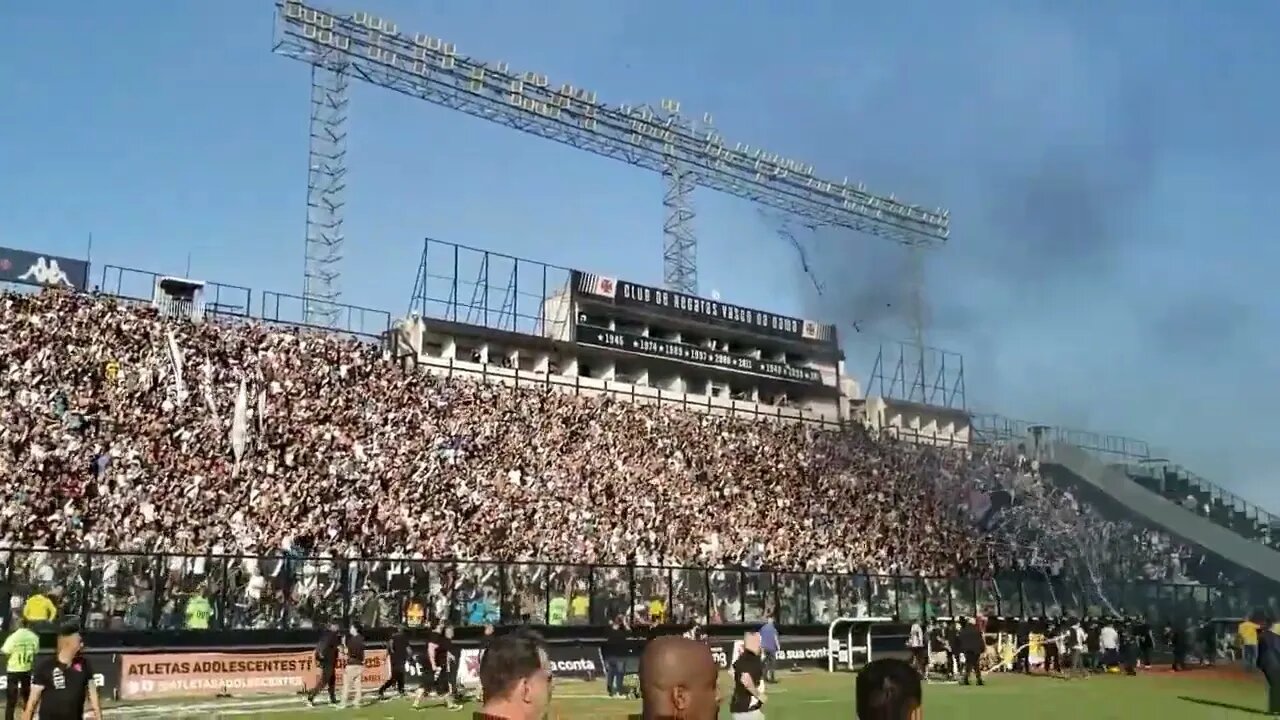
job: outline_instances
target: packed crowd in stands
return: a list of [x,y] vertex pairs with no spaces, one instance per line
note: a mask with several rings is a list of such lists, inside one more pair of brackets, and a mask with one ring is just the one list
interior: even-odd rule
[[[969,454],[878,438],[859,427],[837,433],[800,425],[757,422],[541,389],[520,389],[402,369],[376,345],[342,336],[255,323],[170,322],[149,306],[56,291],[0,295],[0,473],[9,489],[0,516],[0,548],[82,549],[191,554],[415,558],[682,567],[687,566],[990,577],[999,568],[1065,562],[1080,533],[1097,537],[1102,519],[1080,503],[1067,503],[1020,460],[999,452]],[[969,498],[1003,488],[1015,498],[1000,519],[975,532]],[[1103,565],[1132,547],[1118,541],[1132,530],[1115,526]],[[1147,553],[1148,543],[1121,564],[1168,568]]]
[[[996,447],[972,454],[958,472],[949,469],[935,475],[941,487],[988,535],[991,541],[1010,547],[1014,565],[1052,577],[1072,572],[1107,581],[1118,578],[1176,582],[1195,582],[1185,564],[1193,557],[1190,547],[1175,544],[1167,534],[1135,524],[1128,519],[1108,517],[1064,488],[1040,478],[1038,463],[1028,458],[1023,448]],[[995,511],[986,517],[974,510]],[[991,497],[1003,494],[1001,499],[993,503]]]

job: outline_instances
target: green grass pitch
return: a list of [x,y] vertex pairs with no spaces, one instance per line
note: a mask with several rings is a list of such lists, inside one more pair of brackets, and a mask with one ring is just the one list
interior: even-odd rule
[[[1266,688],[1259,677],[1245,677],[1242,672],[1203,671],[1179,674],[1155,672],[1132,677],[1113,675],[1066,680],[1051,677],[998,674],[989,677],[986,687],[963,687],[949,682],[925,685],[925,716],[931,720],[942,718],[997,720],[1204,720],[1254,718],[1264,714]],[[312,720],[325,717],[438,720],[469,717],[479,706],[470,702],[462,712],[451,712],[436,704],[414,711],[406,700],[395,699],[374,703],[366,696],[366,705],[360,709],[308,708],[297,698],[268,698],[184,703],[156,703],[116,706],[106,711],[107,718],[161,720],[184,718],[269,718],[273,720]],[[769,687],[765,714],[770,719],[831,720],[853,718],[853,673],[804,672],[780,674],[778,684]],[[605,699],[603,682],[561,681],[555,684],[549,720],[620,720],[639,710],[639,701]],[[727,675],[721,675],[721,693],[726,696],[731,685]],[[727,708],[722,708],[721,718],[729,718]]]

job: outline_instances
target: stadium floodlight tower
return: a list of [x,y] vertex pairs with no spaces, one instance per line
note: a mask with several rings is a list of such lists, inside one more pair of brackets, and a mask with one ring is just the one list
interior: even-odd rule
[[949,212],[926,209],[867,191],[862,185],[816,177],[813,166],[739,143],[729,146],[706,115],[697,123],[681,115],[678,101],[665,100],[657,105],[607,105],[598,101],[595,92],[563,84],[554,88],[545,74],[511,71],[506,63],[490,63],[459,54],[453,44],[422,34],[402,33],[395,23],[362,12],[340,15],[295,0],[278,0],[275,52],[312,65],[311,163],[307,223],[308,271],[304,296],[318,310],[337,300],[342,239],[342,191],[345,187],[346,90],[352,78],[662,174],[666,178],[664,236],[664,280],[667,288],[691,294],[697,293],[697,248],[693,228],[692,191],[699,185],[734,195],[816,223],[847,228],[914,246],[939,245],[949,237]]

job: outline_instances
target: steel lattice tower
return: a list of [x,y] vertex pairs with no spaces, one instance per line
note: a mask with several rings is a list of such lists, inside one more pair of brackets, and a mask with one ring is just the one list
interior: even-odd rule
[[329,58],[330,65],[319,62],[312,65],[309,157],[303,300],[303,319],[309,324],[331,327],[339,315],[337,303],[341,295],[339,266],[345,241],[343,219],[343,210],[345,205],[349,69],[342,59]]
[[690,294],[696,294],[698,286],[697,273],[697,244],[692,225],[692,221],[695,216],[691,201],[696,182],[693,172],[673,159],[663,172],[666,189],[663,200],[666,216],[664,223],[664,283],[667,288]]
[[866,190],[862,185],[816,177],[812,165],[740,144],[729,145],[706,117],[697,125],[679,114],[679,103],[666,99],[656,108],[646,105],[608,105],[597,100],[596,93],[568,85],[552,86],[545,74],[511,71],[505,63],[490,63],[459,54],[452,44],[427,35],[402,33],[395,23],[361,12],[339,15],[305,5],[299,0],[277,0],[276,53],[313,65],[310,173],[308,189],[307,258],[304,294],[308,318],[329,322],[338,310],[327,305],[340,297],[338,268],[343,244],[342,209],[345,184],[346,88],[352,78],[664,175],[664,280],[669,289],[697,293],[697,257],[691,196],[698,185],[736,196],[818,224],[844,228],[906,244],[938,245],[949,238],[949,214],[942,209],[930,210]]

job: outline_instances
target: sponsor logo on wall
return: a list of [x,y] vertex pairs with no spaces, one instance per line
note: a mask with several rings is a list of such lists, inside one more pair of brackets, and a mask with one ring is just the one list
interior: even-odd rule
[[[212,697],[223,695],[278,693],[296,693],[314,683],[317,666],[312,651],[278,653],[190,653],[134,654],[122,655],[120,663],[120,700],[136,700],[175,697]],[[367,685],[382,683],[387,673],[386,650],[372,650],[366,654],[362,682]],[[344,664],[340,660],[338,670],[340,677]]]
[[[782,643],[782,647],[775,655],[775,661],[779,667],[789,667],[799,665],[826,665],[831,651],[826,642],[821,640],[791,641],[784,639]],[[735,641],[732,646],[732,657],[735,662],[743,651],[743,641]]]
[[88,272],[88,262],[70,258],[34,253],[22,250],[0,247],[0,281],[12,282],[37,286],[55,286],[73,289],[83,289],[87,288]]
[[[576,645],[568,646],[552,645],[548,650],[549,669],[554,677],[585,679],[597,678],[604,674],[604,665],[600,647],[592,645]],[[469,688],[476,688],[480,687],[479,672],[481,653],[478,648],[465,648],[460,651],[457,678],[458,687]]]
[[812,644],[789,644],[780,649],[776,656],[777,662],[792,662],[809,664],[819,660],[823,665],[827,662],[830,652],[825,643],[819,642]]
[[551,674],[558,677],[591,678],[602,676],[604,672],[603,658],[599,646],[578,645],[568,646],[553,645],[548,650]]

